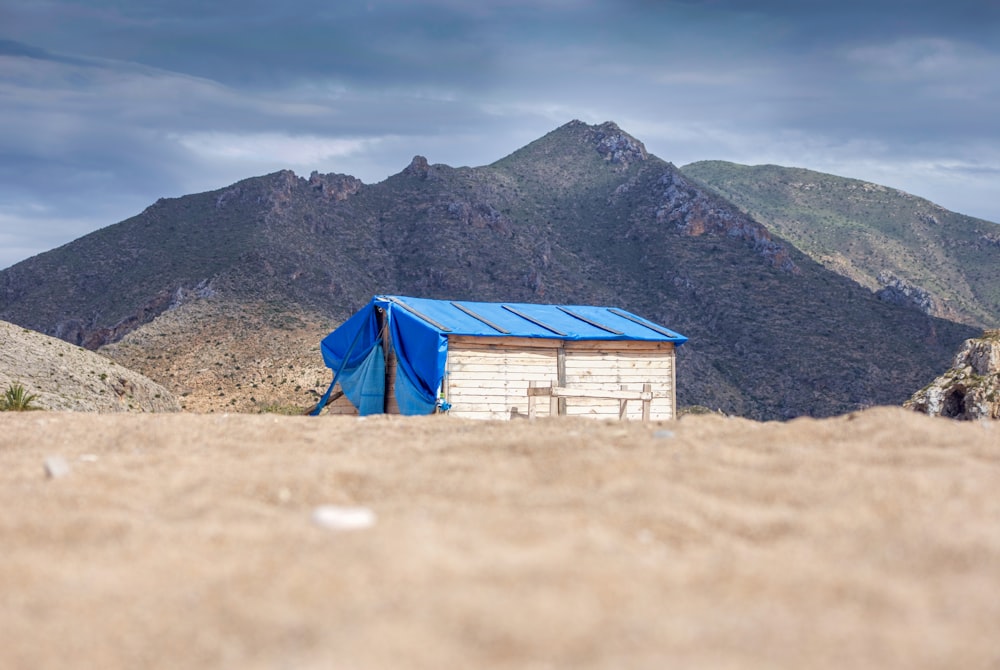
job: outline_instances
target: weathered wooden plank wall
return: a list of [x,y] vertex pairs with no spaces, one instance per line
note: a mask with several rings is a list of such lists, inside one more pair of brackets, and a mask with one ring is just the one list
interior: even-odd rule
[[527,414],[527,389],[530,381],[556,382],[558,342],[549,340],[532,341],[523,346],[524,338],[470,338],[450,337],[446,382],[451,409],[449,414],[463,418],[492,419],[507,419],[515,406],[521,414]]
[[[674,355],[672,347],[650,347],[648,343],[618,342],[601,342],[605,350],[574,346],[578,343],[568,342],[567,346],[565,387],[590,390],[616,390],[620,389],[641,390],[644,383],[649,383],[654,394],[667,396],[653,398],[650,410],[650,420],[673,419],[675,396],[673,386],[673,373]],[[592,416],[602,418],[617,419],[619,415],[619,401],[612,399],[566,398],[566,414],[572,416]],[[626,418],[638,420],[642,418],[641,402],[628,402]],[[614,351],[609,351],[609,345],[614,346]]]
[[[513,407],[521,414],[526,413],[528,384],[533,381],[591,390],[641,389],[644,383],[650,383],[655,394],[667,396],[652,400],[651,419],[657,420],[674,418],[674,351],[671,343],[623,342],[585,342],[516,338],[474,338],[454,337],[449,340],[449,354],[446,381],[452,415],[467,418],[501,419],[509,417]],[[612,399],[584,398],[565,398],[565,414],[614,419],[619,418],[619,401]],[[641,402],[629,402],[626,418],[642,419]],[[548,415],[549,408],[539,406],[538,416]],[[560,367],[564,370],[565,379],[560,379]]]

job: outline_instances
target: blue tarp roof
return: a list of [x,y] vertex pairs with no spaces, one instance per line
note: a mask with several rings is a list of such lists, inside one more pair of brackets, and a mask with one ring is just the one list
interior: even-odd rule
[[372,301],[383,306],[391,304],[399,305],[421,320],[428,327],[447,335],[492,336],[507,336],[572,340],[631,340],[672,342],[679,345],[687,341],[686,337],[627,311],[611,307],[517,303],[496,303],[437,300],[399,296],[380,295]]
[[[384,397],[384,369],[374,363],[382,356],[380,327],[388,328],[390,341],[397,359],[396,396],[403,414],[425,414],[433,411],[445,369],[449,336],[498,336],[571,340],[637,341],[670,342],[677,347],[687,341],[686,337],[627,311],[611,307],[546,305],[523,303],[495,303],[437,300],[399,296],[380,295],[322,340],[321,349],[326,365],[335,371],[333,382],[316,411],[320,410],[338,379],[346,395],[362,414],[382,412],[378,399]],[[380,320],[377,310],[381,310],[385,317]]]

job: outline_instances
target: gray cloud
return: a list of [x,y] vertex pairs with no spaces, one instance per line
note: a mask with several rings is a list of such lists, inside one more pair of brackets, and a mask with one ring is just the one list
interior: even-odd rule
[[969,0],[943,4],[895,0],[816,3],[797,0],[563,0],[548,3],[508,0],[474,4],[457,0],[378,0],[305,6],[250,0],[204,3],[191,1],[7,0],[0,12],[0,267],[136,213],[157,198],[221,187],[238,179],[284,168],[344,172],[372,183],[401,170],[415,153],[451,165],[481,165],[494,161],[568,120],[616,121],[658,155],[677,164],[704,159],[796,165],[879,181],[935,200],[950,208],[1000,221],[1000,206],[993,197],[1000,147],[995,121],[1000,111],[1000,5]]

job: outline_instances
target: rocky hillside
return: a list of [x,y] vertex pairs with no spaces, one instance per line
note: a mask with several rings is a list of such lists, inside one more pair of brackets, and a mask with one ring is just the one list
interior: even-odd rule
[[950,212],[922,198],[876,184],[801,169],[767,165],[753,167],[718,161],[704,161],[682,167],[684,174],[703,183],[828,268],[857,281],[885,301],[914,308],[930,314],[988,328],[1000,327],[1000,225]]
[[940,416],[964,420],[987,419],[1000,419],[1000,330],[985,331],[982,337],[968,340],[962,346],[956,355],[951,368],[926,387],[914,394],[904,405],[913,410],[935,416]]
[[94,412],[168,412],[180,410],[179,405],[171,393],[150,379],[103,356],[75,345],[0,320],[0,393],[13,384],[21,384],[27,392],[38,397],[32,405],[40,409]]
[[[319,337],[379,292],[436,298],[617,305],[663,323],[691,338],[679,359],[679,402],[761,419],[832,415],[875,404],[896,404],[947,367],[953,351],[976,330],[877,299],[871,291],[819,264],[722,198],[646,151],[641,142],[611,123],[592,126],[574,120],[489,166],[454,168],[415,157],[408,167],[378,184],[366,185],[350,176],[314,173],[307,179],[286,171],[246,180],[216,191],[159,201],[139,215],[0,272],[0,318],[96,349],[121,340],[112,353],[177,392],[190,408],[251,408],[264,404],[309,404]],[[262,400],[260,380],[207,374],[207,368],[254,370],[260,361],[280,362],[292,372]],[[272,322],[285,316],[307,325],[294,333]]]

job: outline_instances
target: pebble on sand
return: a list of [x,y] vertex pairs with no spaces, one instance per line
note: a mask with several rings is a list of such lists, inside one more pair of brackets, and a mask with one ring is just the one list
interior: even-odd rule
[[327,529],[340,531],[364,529],[373,526],[376,520],[376,515],[371,509],[364,507],[346,507],[330,505],[323,505],[315,508],[312,513],[313,522]]
[[66,460],[59,456],[52,456],[46,458],[44,462],[44,468],[46,475],[50,478],[55,479],[66,476],[70,473],[70,467]]

